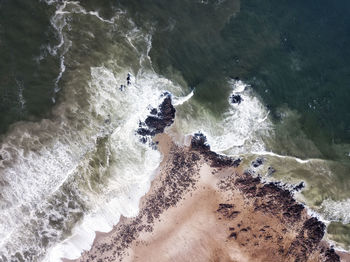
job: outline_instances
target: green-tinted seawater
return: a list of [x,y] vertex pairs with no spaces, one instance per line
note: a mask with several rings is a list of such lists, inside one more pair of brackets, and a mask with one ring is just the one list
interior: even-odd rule
[[[0,165],[7,161],[5,153],[24,149],[23,165],[28,156],[43,157],[45,163],[55,164],[55,156],[60,164],[74,166],[72,174],[48,200],[49,210],[55,210],[55,215],[47,217],[43,207],[37,213],[44,218],[31,227],[42,234],[42,253],[52,243],[62,240],[60,233],[47,233],[46,223],[66,237],[70,235],[74,226],[92,206],[86,205],[88,197],[80,192],[90,192],[101,204],[110,178],[124,180],[125,170],[133,170],[134,166],[123,166],[127,161],[117,153],[125,150],[144,160],[144,153],[128,150],[125,136],[115,131],[127,123],[122,108],[131,108],[136,112],[143,111],[142,106],[129,105],[117,91],[111,95],[109,90],[117,90],[127,71],[137,74],[141,68],[149,70],[151,64],[156,73],[174,81],[182,87],[182,94],[187,94],[194,87],[194,94],[189,103],[178,109],[179,126],[197,132],[197,123],[208,126],[221,137],[239,122],[225,122],[229,113],[243,112],[246,104],[251,101],[255,107],[249,120],[262,121],[265,111],[258,107],[262,104],[269,113],[268,118],[271,123],[271,132],[262,136],[266,149],[279,155],[265,155],[265,167],[257,172],[264,174],[270,164],[277,170],[272,178],[290,183],[306,181],[307,185],[300,199],[332,221],[328,229],[329,237],[348,248],[350,197],[350,52],[348,48],[350,41],[350,3],[345,0],[334,1],[234,0],[218,1],[180,0],[176,1],[164,0],[107,0],[99,1],[89,0],[66,5],[63,12],[54,17],[56,9],[64,3],[59,1],[49,5],[43,1],[0,0],[0,132],[9,147],[0,152]],[[247,97],[237,108],[227,102],[232,89],[232,79],[240,79],[249,85]],[[138,87],[147,90],[168,88],[172,84],[140,74]],[[55,177],[63,168],[39,169],[45,165],[29,158],[34,170],[44,178],[47,173]],[[37,125],[29,123],[9,131],[10,125],[21,120],[35,121]],[[245,151],[247,163],[260,154]],[[146,98],[146,103],[152,100],[145,92],[138,99]],[[7,190],[7,180],[1,181],[0,186]],[[36,250],[30,250],[30,256],[39,257]],[[240,138],[237,133],[236,139],[229,137],[234,145]],[[115,103],[120,103],[129,107],[116,108]],[[151,63],[145,58],[139,58],[150,55]],[[147,44],[151,44],[151,50],[147,53]],[[62,214],[70,218],[61,221]],[[40,123],[41,118],[51,119]],[[116,132],[119,139],[112,136]],[[232,152],[228,149],[224,153]]]
[[[286,106],[300,114],[300,127],[309,139],[315,142],[324,157],[332,159],[339,158],[332,145],[350,142],[349,88],[350,82],[350,53],[347,47],[350,41],[349,29],[350,25],[349,11],[350,5],[347,1],[328,2],[280,1],[208,1],[205,5],[199,1],[124,1],[84,1],[82,5],[91,10],[97,10],[106,18],[112,17],[116,9],[123,8],[129,11],[138,26],[153,30],[151,57],[157,72],[176,79],[178,73],[184,79],[189,87],[195,87],[197,92],[194,98],[212,108],[214,113],[220,113],[226,108],[226,100],[229,90],[226,83],[228,78],[238,77],[250,83],[270,109],[276,121],[280,121],[280,109]],[[51,55],[44,49],[48,46],[53,46],[59,42],[58,36],[50,23],[50,17],[53,11],[43,2],[3,1],[1,7],[1,47],[0,56],[2,63],[0,74],[1,80],[1,132],[5,132],[10,123],[33,116],[42,116],[52,105],[53,90],[59,70],[59,57]],[[18,95],[22,87],[25,106],[20,103]]]
[[157,28],[153,38],[151,56],[157,71],[171,77],[173,73],[180,72],[189,86],[198,88],[195,98],[220,112],[226,99],[225,79],[238,77],[248,82],[261,97],[273,114],[274,119],[278,122],[281,118],[280,109],[286,106],[300,114],[300,127],[309,139],[315,142],[323,157],[331,159],[348,157],[335,153],[332,144],[350,143],[350,89],[350,53],[347,47],[350,42],[350,20],[349,16],[350,6],[348,1],[331,2],[327,1],[247,1],[224,1],[219,5],[217,1],[210,1],[206,4],[202,4],[198,1],[180,1],[169,3],[165,1],[144,1],[140,4],[129,1],[122,2],[139,20],[141,27],[147,21],[149,26]]
[[54,46],[59,44],[59,40],[55,31],[50,23],[50,18],[54,11],[54,9],[47,6],[44,1],[27,1],[13,0],[0,2],[0,112],[0,133],[6,132],[10,124],[20,120],[31,119],[37,119],[48,115],[53,103],[52,98],[54,95],[55,81],[58,75],[60,67],[59,57],[51,55],[47,47]]
[[[286,177],[307,181],[309,186],[304,193],[307,203],[314,206],[320,205],[325,199],[341,200],[350,198],[349,190],[350,184],[349,144],[350,140],[350,53],[348,47],[350,43],[350,3],[346,1],[258,1],[254,0],[232,1],[205,1],[160,1],[120,1],[120,6],[131,13],[138,26],[154,30],[150,55],[156,71],[180,83],[183,78],[187,86],[196,88],[194,99],[218,117],[227,109],[227,98],[230,89],[226,81],[231,78],[239,78],[250,84],[269,110],[275,126],[275,136],[267,142],[267,149],[279,154],[299,157],[304,159],[313,158],[335,160],[327,163],[319,162],[319,169],[296,167],[287,172],[280,172],[279,178]],[[331,232],[338,225],[332,223]],[[331,172],[333,179],[327,177]]]
[[[219,118],[227,108],[227,98],[230,89],[227,83],[228,79],[237,77],[249,83],[270,111],[275,127],[275,134],[272,139],[267,139],[267,149],[279,154],[299,157],[304,159],[313,158],[332,160],[326,163],[320,163],[320,168],[310,171],[295,167],[292,172],[281,172],[277,177],[289,177],[307,181],[310,185],[304,193],[308,203],[315,206],[319,205],[326,199],[341,200],[350,198],[349,192],[350,184],[350,166],[349,161],[350,143],[350,53],[348,47],[350,43],[350,3],[346,1],[258,1],[254,0],[232,1],[153,1],[121,1],[119,6],[131,13],[138,26],[154,30],[150,55],[156,71],[178,82],[182,80],[190,87],[196,87],[194,99]],[[332,173],[333,179],[327,178]],[[105,5],[113,6],[112,2]],[[335,223],[331,228],[334,232]]]

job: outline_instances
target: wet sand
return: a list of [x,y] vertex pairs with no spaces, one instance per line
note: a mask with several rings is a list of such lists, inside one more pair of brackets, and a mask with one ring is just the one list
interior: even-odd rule
[[[296,202],[290,192],[272,183],[263,183],[260,178],[245,172],[239,166],[239,160],[218,155],[205,145],[203,137],[192,138],[191,146],[176,145],[167,134],[158,134],[155,139],[164,157],[150,190],[140,201],[140,214],[133,218],[122,218],[110,233],[98,233],[91,250],[83,253],[77,261],[238,261],[301,261],[340,261],[339,257],[323,238],[325,227],[323,223],[309,216],[303,206]],[[342,261],[350,261],[343,255]]]

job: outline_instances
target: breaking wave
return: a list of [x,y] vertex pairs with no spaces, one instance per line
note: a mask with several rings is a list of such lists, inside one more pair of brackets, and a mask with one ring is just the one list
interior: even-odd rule
[[203,132],[207,138],[212,150],[229,155],[236,155],[245,153],[248,151],[262,151],[266,148],[262,137],[269,135],[273,132],[272,128],[272,124],[268,116],[269,113],[265,107],[253,93],[250,86],[241,81],[232,80],[228,82],[232,88],[231,95],[239,95],[242,99],[242,103],[232,103],[228,101],[229,106],[227,111],[219,118],[217,117],[204,107],[194,102],[186,107],[183,111],[178,112],[178,117],[176,120],[176,124],[181,131],[188,134],[192,134],[199,131]]
[[[44,256],[47,261],[60,261],[60,257],[77,258],[83,249],[89,248],[97,231],[110,231],[121,215],[130,216],[137,214],[139,200],[149,187],[152,175],[161,160],[161,156],[159,152],[139,142],[139,138],[135,133],[140,120],[145,119],[149,112],[149,107],[157,107],[161,100],[161,94],[165,91],[173,92],[181,101],[181,88],[170,81],[157,75],[149,65],[148,57],[151,37],[137,29],[129,19],[125,28],[118,27],[120,21],[103,19],[95,12],[87,12],[79,6],[78,2],[49,2],[57,5],[57,10],[51,21],[55,26],[61,40],[59,44],[51,48],[51,54],[61,56],[61,71],[56,79],[57,86],[65,72],[65,84],[61,94],[62,101],[56,105],[52,112],[52,118],[44,119],[39,122],[21,122],[12,126],[11,130],[3,139],[0,148],[0,204],[2,212],[0,219],[0,259],[6,261],[40,261]],[[66,58],[72,61],[75,54],[70,51],[74,43],[68,35],[74,26],[70,22],[75,14],[92,16],[102,26],[110,26],[112,31],[116,28],[128,39],[115,47],[112,43],[109,50],[103,50],[114,55],[125,48],[131,62],[137,61],[137,66],[120,61],[111,60],[100,66],[86,66],[70,71],[65,71]],[[129,72],[132,76],[130,84],[125,80]],[[125,85],[124,91],[120,90],[120,85]]]
[[[55,88],[52,99],[56,103],[56,93],[60,92],[60,103],[56,104],[52,112],[52,118],[36,122],[22,122],[15,124],[4,138],[0,147],[0,205],[2,212],[0,219],[0,260],[7,261],[58,261],[62,258],[74,259],[91,246],[96,231],[108,232],[117,223],[121,215],[128,217],[136,215],[138,211],[138,200],[148,191],[152,177],[162,158],[159,152],[141,143],[135,133],[140,121],[145,119],[151,107],[157,107],[161,101],[161,94],[166,91],[171,92],[177,113],[173,129],[184,135],[202,131],[206,136],[213,151],[229,155],[243,155],[250,160],[248,154],[264,156],[280,172],[280,176],[321,181],[326,186],[331,184],[332,174],[322,159],[303,159],[281,155],[267,150],[266,137],[274,137],[274,128],[267,109],[248,84],[238,80],[230,80],[231,96],[238,96],[242,99],[240,103],[233,103],[229,97],[227,111],[219,117],[192,98],[196,94],[194,89],[187,96],[181,87],[154,72],[149,56],[152,43],[152,35],[141,31],[121,9],[110,19],[104,19],[97,11],[86,11],[78,2],[46,0],[47,4],[56,6],[56,11],[50,20],[57,33],[59,41],[56,45],[47,47],[49,54],[60,57],[60,71],[55,81]],[[106,59],[97,65],[83,61],[75,54],[74,45],[85,46],[84,38],[77,44],[70,34],[74,28],[73,19],[76,15],[88,17],[105,31],[110,38],[117,32],[122,36],[117,44],[110,44],[100,55]],[[349,223],[350,200],[339,201],[324,200],[320,209],[326,220]],[[88,39],[97,39],[88,27],[85,32]],[[24,109],[26,103],[19,88],[19,102]],[[132,74],[130,85],[126,80],[128,73]],[[308,197],[321,194],[312,192]],[[102,45],[104,39],[95,41]],[[297,171],[304,175],[296,176]]]

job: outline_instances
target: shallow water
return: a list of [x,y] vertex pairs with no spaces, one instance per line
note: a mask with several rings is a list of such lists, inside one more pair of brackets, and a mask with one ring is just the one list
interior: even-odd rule
[[[345,1],[330,2],[280,1],[166,1],[162,0],[132,1],[37,1],[0,1],[0,98],[1,104],[0,129],[2,133],[0,149],[0,205],[2,213],[0,220],[0,261],[59,261],[60,257],[76,257],[93,242],[94,230],[107,231],[118,221],[120,215],[131,216],[137,213],[139,199],[148,189],[152,175],[161,160],[159,152],[141,143],[135,133],[139,122],[147,116],[150,108],[160,104],[162,92],[168,91],[173,94],[177,112],[174,130],[182,134],[189,134],[200,131],[206,134],[213,150],[230,155],[241,155],[247,168],[258,155],[264,159],[264,165],[252,171],[291,184],[297,184],[302,180],[306,182],[306,189],[296,196],[329,224],[328,237],[344,248],[349,248],[350,178],[349,145],[350,131],[349,102],[349,53],[346,48],[349,38],[349,3]],[[230,103],[230,95],[240,95],[244,100],[239,104]],[[125,85],[128,71],[132,74],[132,85]],[[271,175],[267,172],[270,165],[277,171]],[[118,89],[123,83],[127,89],[122,92]]]

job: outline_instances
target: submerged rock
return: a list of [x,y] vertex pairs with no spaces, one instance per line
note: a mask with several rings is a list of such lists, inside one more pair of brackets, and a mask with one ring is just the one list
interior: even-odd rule
[[251,163],[254,168],[256,168],[263,164],[264,160],[264,159],[259,157]]
[[271,166],[269,167],[268,168],[267,174],[268,173],[267,175],[270,176],[277,171],[272,167]]
[[231,95],[230,99],[231,103],[236,104],[240,104],[243,100],[243,99],[240,95],[236,94],[232,94],[234,95]]

